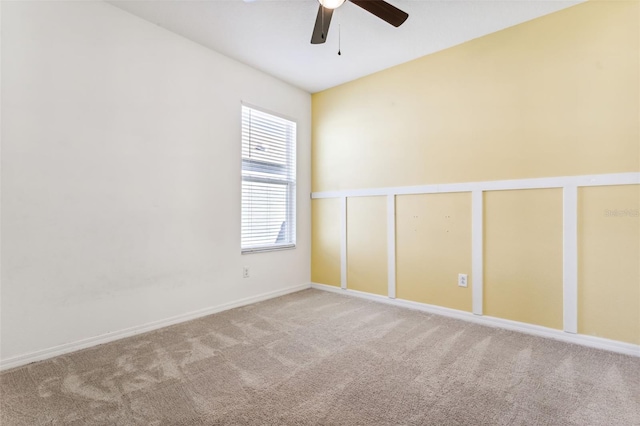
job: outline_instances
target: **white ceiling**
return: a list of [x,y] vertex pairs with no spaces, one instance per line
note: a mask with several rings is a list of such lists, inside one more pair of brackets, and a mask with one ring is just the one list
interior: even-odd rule
[[[254,1],[232,0],[124,0],[113,0],[109,3],[232,58],[277,77],[309,92],[314,93],[390,67],[577,4],[583,1],[547,0],[387,0],[392,4],[408,13],[410,18],[400,27],[396,28],[348,2],[335,11],[326,44],[310,45],[310,39],[318,8],[318,0],[258,0]],[[341,30],[342,55],[338,57],[338,23]]]

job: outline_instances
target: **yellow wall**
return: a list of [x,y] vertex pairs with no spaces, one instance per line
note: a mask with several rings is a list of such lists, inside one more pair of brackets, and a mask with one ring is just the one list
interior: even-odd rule
[[471,196],[467,193],[437,194],[398,196],[396,202],[396,289],[398,298],[410,300],[467,311],[471,311],[471,279],[467,288],[457,286],[458,273],[471,274]]
[[562,189],[542,189],[541,190],[499,191],[485,193],[484,202],[485,209],[484,214],[484,314],[559,329],[563,329],[563,308]]
[[637,171],[639,155],[639,62],[638,1],[585,3],[463,44],[313,95],[313,191],[554,176]]
[[579,193],[579,304],[579,333],[610,338],[640,344],[640,185],[627,186],[582,188]]
[[388,290],[387,275],[387,231],[386,208],[386,197],[356,197],[347,199],[347,263],[348,267],[347,284],[348,289],[383,295],[387,295]]
[[[316,191],[640,171],[640,9],[638,0],[584,3],[313,95],[312,188]],[[562,329],[561,190],[538,190],[486,194],[485,243],[485,312],[491,315]],[[628,192],[620,195],[616,189],[602,187],[602,197],[580,191],[581,235],[589,237],[580,241],[580,332],[636,343],[633,326],[624,325],[638,315],[638,305],[627,301],[637,293],[639,262],[630,257],[616,269],[598,258],[598,250],[613,250],[624,234],[631,238],[639,233],[632,221],[612,224],[594,219],[592,209],[600,210],[607,197],[616,197],[617,203],[634,205]],[[431,243],[449,250],[454,244],[441,234],[444,225],[438,218],[438,207],[427,198],[398,199],[397,276],[399,297],[468,310],[470,289],[458,289],[455,276],[468,266],[469,245],[436,270],[427,269],[437,252],[423,245],[418,234],[437,236]],[[366,264],[365,243],[349,230],[349,259],[359,259],[348,266],[349,276],[366,272],[381,279],[374,292],[382,292],[386,277],[381,246]],[[381,226],[387,218],[383,207],[371,211],[349,212],[349,223],[374,222]],[[602,297],[612,285],[604,277],[626,283],[613,285],[620,294],[608,298]],[[323,234],[326,221],[314,216],[314,235]],[[314,278],[326,264],[314,254]],[[411,219],[418,219],[420,232],[411,233]],[[450,210],[457,216],[466,211],[461,207]],[[534,233],[532,226],[542,226],[542,233]],[[521,211],[522,204],[536,212]],[[465,231],[458,227],[460,242]],[[515,237],[526,247],[517,247]]]
[[311,277],[313,282],[336,286],[341,286],[341,274],[340,231],[341,226],[340,207],[340,200],[336,199],[318,199],[312,201],[312,221],[315,225],[312,229],[312,272]]

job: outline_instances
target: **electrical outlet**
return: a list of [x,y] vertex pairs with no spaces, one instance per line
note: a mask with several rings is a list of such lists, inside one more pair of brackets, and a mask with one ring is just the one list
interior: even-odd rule
[[244,266],[243,269],[243,278],[248,278],[250,277],[249,268],[248,266]]
[[467,274],[458,274],[458,286],[463,287],[467,287]]

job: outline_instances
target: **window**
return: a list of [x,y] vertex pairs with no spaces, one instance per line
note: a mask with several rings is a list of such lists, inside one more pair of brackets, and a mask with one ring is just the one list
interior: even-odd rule
[[241,245],[242,253],[290,248],[295,247],[296,237],[295,195],[296,191],[296,123],[286,119],[243,105],[242,110],[242,190]]

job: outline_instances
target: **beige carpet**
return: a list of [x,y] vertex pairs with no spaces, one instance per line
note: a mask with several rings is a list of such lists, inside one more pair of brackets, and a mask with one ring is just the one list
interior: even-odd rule
[[242,308],[1,373],[0,378],[1,426],[20,425],[337,425],[640,425],[640,359],[491,328],[316,290],[305,291]]

